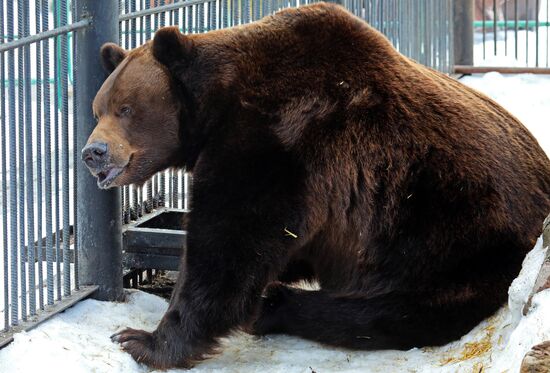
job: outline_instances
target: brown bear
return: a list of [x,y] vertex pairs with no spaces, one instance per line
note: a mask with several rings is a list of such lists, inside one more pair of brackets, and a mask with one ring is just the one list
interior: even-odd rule
[[[504,304],[511,281],[517,275],[526,252],[533,246],[543,219],[550,209],[550,162],[531,134],[509,113],[487,97],[442,74],[422,66],[398,53],[383,35],[339,6],[322,3],[279,12],[252,24],[195,35],[182,35],[176,27],[159,29],[153,41],[128,52],[110,43],[101,48],[103,63],[110,73],[92,105],[99,122],[83,152],[83,159],[102,188],[145,182],[152,174],[172,166],[194,172],[193,204],[188,223],[188,248],[182,256],[179,277],[166,314],[154,332],[127,329],[111,337],[137,360],[155,368],[188,367],[213,351],[218,339],[239,328],[256,334],[285,333],[332,345],[358,349],[400,349],[443,344],[458,338]],[[318,281],[321,290],[305,291],[288,285],[299,280]]]

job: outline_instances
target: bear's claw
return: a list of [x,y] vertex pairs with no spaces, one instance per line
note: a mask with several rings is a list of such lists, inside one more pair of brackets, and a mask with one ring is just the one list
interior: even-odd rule
[[147,342],[152,342],[152,334],[148,332],[142,330],[138,330],[130,328],[127,328],[123,330],[110,336],[110,339],[115,343],[123,343],[132,340],[137,340]]
[[121,345],[122,349],[128,353],[139,363],[143,363],[152,366],[159,367],[159,362],[154,360],[153,347],[153,337],[151,333],[145,331],[128,328],[114,334],[110,337],[112,341]]
[[187,360],[182,357],[175,356],[174,354],[167,354],[165,343],[159,346],[159,342],[152,333],[141,330],[127,328],[110,336],[113,343],[119,343],[122,349],[131,355],[136,362],[145,364],[152,368],[161,369],[166,369],[172,367],[178,367],[187,368],[191,366]]

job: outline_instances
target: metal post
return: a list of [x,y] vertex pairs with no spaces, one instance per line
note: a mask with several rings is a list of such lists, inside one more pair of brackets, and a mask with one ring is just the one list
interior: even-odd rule
[[454,60],[454,65],[464,65],[473,66],[473,35],[474,5],[474,0],[462,0],[453,2],[453,10]]
[[[78,167],[77,214],[79,256],[78,260],[81,285],[95,284],[100,287],[93,297],[102,300],[121,300],[123,295],[121,220],[121,205],[119,190],[110,190],[106,191],[98,189],[96,181],[85,168],[83,162],[77,162],[76,167]],[[118,42],[118,5],[116,1],[78,0],[76,9],[78,19],[91,18],[91,24],[88,28],[79,30],[76,34],[76,68],[80,86],[85,88],[77,90],[77,99],[79,107],[77,115],[77,149],[81,149],[95,126],[92,110],[92,101],[107,75],[101,67],[99,50],[104,42]]]

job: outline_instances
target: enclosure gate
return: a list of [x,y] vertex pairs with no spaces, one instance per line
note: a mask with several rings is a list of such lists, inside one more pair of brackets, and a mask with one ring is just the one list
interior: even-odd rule
[[[197,33],[251,22],[283,8],[302,5],[310,1],[282,0],[127,0],[121,1],[73,0],[71,10],[67,0],[16,0],[2,2],[0,9],[0,177],[1,192],[0,235],[2,246],[0,255],[0,347],[10,342],[14,332],[30,328],[90,294],[97,299],[116,300],[122,297],[122,238],[123,222],[127,249],[132,245],[131,239],[138,239],[136,246],[145,246],[141,252],[126,252],[124,258],[127,267],[152,268],[173,267],[185,240],[185,233],[177,227],[166,227],[169,221],[158,216],[179,216],[189,210],[191,176],[179,171],[166,171],[155,176],[143,187],[130,186],[110,191],[99,190],[94,179],[80,160],[80,151],[95,125],[90,105],[105,76],[100,64],[98,51],[102,43],[119,41],[125,48],[134,48],[150,39],[158,27],[177,24],[184,33]],[[342,0],[342,5],[383,32],[399,50],[422,63],[445,72],[453,72],[453,53],[452,0]],[[157,256],[150,254],[156,243],[163,247],[173,245],[173,250]],[[139,226],[146,221],[150,222],[148,227]]]

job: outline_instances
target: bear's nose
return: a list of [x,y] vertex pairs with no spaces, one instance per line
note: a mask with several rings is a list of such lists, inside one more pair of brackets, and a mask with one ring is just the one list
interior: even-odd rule
[[108,153],[108,149],[107,144],[100,142],[95,142],[85,146],[82,150],[82,159],[89,169],[98,169],[102,167],[105,163]]

